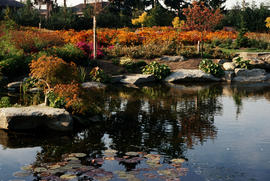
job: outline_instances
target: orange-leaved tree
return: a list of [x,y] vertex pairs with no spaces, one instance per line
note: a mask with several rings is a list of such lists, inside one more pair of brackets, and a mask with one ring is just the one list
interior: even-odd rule
[[30,72],[31,70],[30,76],[39,80],[43,80],[44,81],[52,87],[56,85],[57,84],[66,83],[70,83],[74,81],[78,80],[78,72],[76,64],[72,62],[70,63],[65,62],[65,61],[60,58],[51,56],[42,56],[37,60],[33,60],[30,64]]
[[203,55],[203,43],[204,35],[207,31],[211,31],[219,24],[223,17],[219,8],[215,10],[205,6],[204,2],[200,2],[194,1],[193,2],[188,8],[183,9],[183,13],[186,17],[185,29],[188,30],[196,30],[200,32],[201,32],[201,40],[202,44],[201,49],[202,57]]

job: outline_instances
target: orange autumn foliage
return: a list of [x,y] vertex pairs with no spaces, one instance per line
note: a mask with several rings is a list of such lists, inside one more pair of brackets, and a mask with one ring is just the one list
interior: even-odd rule
[[26,53],[35,52],[45,49],[55,46],[60,46],[65,44],[64,40],[60,35],[58,32],[50,31],[29,30],[28,30],[12,30],[10,33],[12,41],[18,49],[23,49]]
[[85,112],[86,107],[84,106],[83,105],[83,100],[79,97],[81,97],[81,88],[78,83],[75,83],[73,82],[69,84],[57,84],[53,89],[54,94],[55,94],[59,97],[65,98],[64,99],[66,103],[64,107],[68,110],[72,111],[73,115],[74,114],[80,113],[81,114]]
[[42,56],[37,60],[33,60],[30,64],[30,69],[31,73],[30,74],[33,78],[40,79],[45,81],[51,86],[53,86],[57,84],[66,83],[70,83],[75,80],[78,80],[78,73],[76,65],[73,63],[68,63],[61,59],[56,57],[52,57]]
[[[161,43],[174,40],[178,43],[184,43],[193,44],[197,42],[197,41],[201,39],[201,34],[198,30],[188,31],[177,32],[174,28],[170,27],[154,27],[150,28],[138,28],[135,32],[128,29],[129,28],[115,29],[99,29],[97,33],[98,33],[98,41],[102,46],[119,45],[117,44],[129,46],[136,45],[147,45],[153,43]],[[62,35],[66,43],[76,44],[79,42],[92,42],[92,30],[83,31],[79,32],[75,32],[73,29],[68,31],[63,31]],[[208,30],[203,38],[204,41],[210,41],[218,39],[221,40],[232,39],[236,39],[237,35],[237,32],[218,31],[212,32]]]

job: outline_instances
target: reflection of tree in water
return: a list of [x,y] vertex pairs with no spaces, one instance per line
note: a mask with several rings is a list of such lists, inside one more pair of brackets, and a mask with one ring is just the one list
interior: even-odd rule
[[[214,116],[221,111],[222,108],[220,103],[217,98],[222,92],[222,88],[218,87],[200,90],[191,90],[188,94],[180,92],[176,93],[175,92],[174,88],[166,87],[151,87],[141,89],[142,91],[129,91],[126,89],[121,90],[121,94],[127,95],[124,97],[111,96],[111,100],[108,107],[112,110],[123,110],[118,112],[107,123],[108,132],[113,140],[114,148],[123,152],[136,149],[147,151],[154,151],[168,155],[172,157],[177,157],[182,156],[187,147],[190,148],[198,142],[202,143],[207,139],[216,137],[216,129],[214,125]],[[123,101],[124,103],[124,110],[123,107]]]
[[270,85],[267,83],[262,83],[254,84],[254,83],[252,84],[233,85],[231,85],[228,90],[228,88],[227,87],[227,92],[230,92],[231,96],[232,96],[237,109],[236,108],[236,113],[237,119],[239,115],[240,115],[243,108],[243,99],[245,99],[251,97],[254,99],[256,99],[263,96],[267,99],[267,95],[269,95],[269,89]]
[[104,130],[100,128],[99,130],[100,126],[93,126],[92,129],[86,129],[79,132],[74,135],[69,139],[64,142],[59,143],[58,138],[57,138],[53,141],[48,142],[44,140],[41,146],[41,151],[37,153],[36,161],[41,163],[43,162],[48,163],[46,162],[51,162],[60,161],[62,157],[61,156],[66,153],[73,153],[82,152],[87,154],[94,158],[99,156],[103,154],[102,153],[101,151],[105,149],[105,146],[102,140],[103,134],[104,136]]
[[149,152],[151,151],[171,157],[184,157],[184,153],[187,148],[192,148],[193,145],[203,142],[210,138],[214,139],[217,133],[214,123],[214,116],[222,111],[222,107],[217,97],[222,93],[222,87],[212,87],[204,89],[195,87],[191,89],[179,89],[164,85],[159,87],[145,87],[141,89],[126,88],[122,88],[111,89],[104,93],[104,111],[112,113],[108,120],[104,122],[97,123],[89,128],[75,134],[70,140],[63,144],[43,143],[41,152],[37,156],[37,162],[50,162],[60,160],[63,153],[84,152],[94,158],[102,156],[102,151],[106,149],[102,138],[106,132],[112,140],[111,148],[117,150],[121,155],[128,151],[142,151]]

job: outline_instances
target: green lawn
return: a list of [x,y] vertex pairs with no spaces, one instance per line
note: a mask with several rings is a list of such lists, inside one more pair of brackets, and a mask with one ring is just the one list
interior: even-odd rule
[[231,49],[221,48],[222,51],[227,53],[231,53],[246,52],[270,52],[270,50],[262,50],[254,48],[250,48],[236,49]]

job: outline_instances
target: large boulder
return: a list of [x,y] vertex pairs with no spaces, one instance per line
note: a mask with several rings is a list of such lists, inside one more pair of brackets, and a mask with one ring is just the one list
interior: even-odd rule
[[263,69],[270,70],[270,52],[240,52],[237,58],[240,57],[244,60],[250,60],[250,64],[255,68],[259,68]]
[[83,84],[82,82],[82,87],[86,89],[105,89],[106,87],[106,85],[102,83],[98,82],[84,82]]
[[183,56],[163,56],[158,60],[162,61],[171,62],[179,62],[184,61],[187,59]]
[[230,83],[231,82],[232,82],[235,75],[234,71],[224,71],[224,76],[222,77],[222,81],[225,81]]
[[222,65],[224,70],[227,71],[232,71],[236,68],[236,64],[233,62],[226,62]]
[[263,69],[254,69],[250,70],[237,68],[236,70],[235,68],[235,79],[234,77],[233,81],[238,82],[259,82],[266,81],[268,78],[268,76],[265,70]]
[[247,60],[260,59],[264,59],[269,56],[270,56],[270,52],[240,52],[238,56],[242,58],[243,60]]
[[141,84],[155,82],[156,80],[154,75],[137,74],[130,74],[132,75],[128,75],[113,77],[112,79],[112,83],[131,84],[137,85]]
[[72,130],[73,122],[73,120],[71,116],[68,112],[63,109],[54,108],[43,106],[32,106],[28,107],[16,107],[4,108],[0,109],[0,129],[19,130],[29,130],[38,128],[45,129],[49,129],[57,131],[68,131]]
[[216,59],[215,61],[214,59],[214,63],[216,63],[222,65],[225,63],[230,62],[233,60],[223,59]]
[[164,80],[167,82],[185,82],[189,81],[206,82],[211,82],[220,81],[220,79],[213,76],[214,75],[208,74],[200,70],[196,69],[180,69],[173,72],[173,73]]

